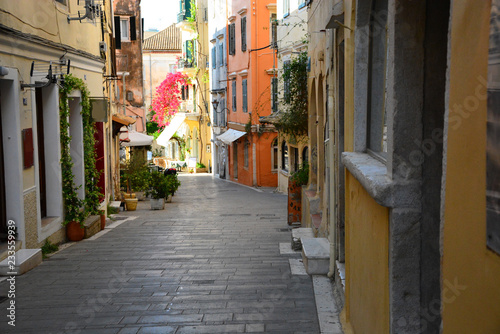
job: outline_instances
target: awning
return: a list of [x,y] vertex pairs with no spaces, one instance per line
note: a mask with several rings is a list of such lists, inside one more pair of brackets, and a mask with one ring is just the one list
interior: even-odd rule
[[248,133],[232,129],[228,129],[226,132],[221,135],[217,136],[216,138],[221,141],[228,145],[229,145],[234,141],[247,134]]
[[134,118],[120,114],[113,114],[112,117],[112,121],[113,127],[112,132],[113,130],[113,136],[115,136],[120,132],[120,128],[123,126],[127,126],[136,122]]
[[156,140],[157,144],[166,147],[171,138],[180,127],[184,121],[186,117],[185,113],[179,112],[177,113],[176,113],[169,125],[165,128]]
[[147,146],[152,144],[154,139],[153,136],[150,136],[139,132],[133,131],[128,131],[128,133],[121,133],[120,135],[120,139],[125,139],[128,137],[129,141],[123,141],[122,144],[124,146]]

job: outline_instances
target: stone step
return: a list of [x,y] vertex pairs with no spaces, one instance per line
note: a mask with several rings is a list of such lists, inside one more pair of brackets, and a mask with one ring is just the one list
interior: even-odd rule
[[301,238],[302,246],[302,256],[304,265],[308,274],[311,275],[323,275],[328,273],[329,269],[330,245],[328,239],[324,238]]
[[[8,242],[6,241],[0,244],[0,261],[2,261],[8,257]],[[22,243],[22,241],[16,241],[15,247],[15,251],[21,249]]]
[[293,250],[298,251],[302,250],[302,246],[301,241],[302,238],[314,238],[314,234],[313,233],[312,228],[297,228],[292,230],[292,241],[291,245]]
[[32,269],[38,265],[42,262],[42,253],[41,249],[19,249],[15,254],[15,263],[13,268],[9,267],[13,264],[9,262],[9,258],[4,259],[0,264],[0,276],[10,276],[21,275],[27,272]]

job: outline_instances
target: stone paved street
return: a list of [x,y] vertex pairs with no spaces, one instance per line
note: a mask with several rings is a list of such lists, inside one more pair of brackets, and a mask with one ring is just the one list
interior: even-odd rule
[[[307,276],[291,276],[288,256],[280,256],[278,243],[291,241],[286,222],[286,196],[265,189],[260,192],[237,184],[215,179],[208,175],[180,175],[182,184],[172,203],[168,203],[164,211],[150,211],[148,202],[141,202],[137,211],[120,213],[120,217],[136,217],[102,233],[94,240],[85,240],[63,250],[16,280],[16,326],[14,331],[7,323],[6,312],[8,301],[1,302],[0,333],[259,333],[319,333],[317,315],[311,278]],[[0,296],[6,296],[7,281],[0,283]]]

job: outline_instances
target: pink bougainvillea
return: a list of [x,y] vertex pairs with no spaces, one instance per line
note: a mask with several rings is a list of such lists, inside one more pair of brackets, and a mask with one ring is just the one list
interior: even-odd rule
[[188,84],[188,77],[184,74],[179,72],[167,74],[166,78],[156,89],[156,93],[152,103],[152,108],[154,112],[152,119],[155,122],[162,128],[169,125],[171,120],[178,110],[181,102],[181,90],[182,86]]

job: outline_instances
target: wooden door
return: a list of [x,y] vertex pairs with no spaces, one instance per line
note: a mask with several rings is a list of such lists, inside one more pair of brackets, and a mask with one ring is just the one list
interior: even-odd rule
[[40,203],[41,217],[43,218],[47,216],[47,207],[46,188],[45,165],[44,134],[44,130],[43,123],[44,125],[43,114],[43,104],[42,89],[40,88],[35,89],[36,101],[37,130],[38,154],[39,180],[40,199]]

